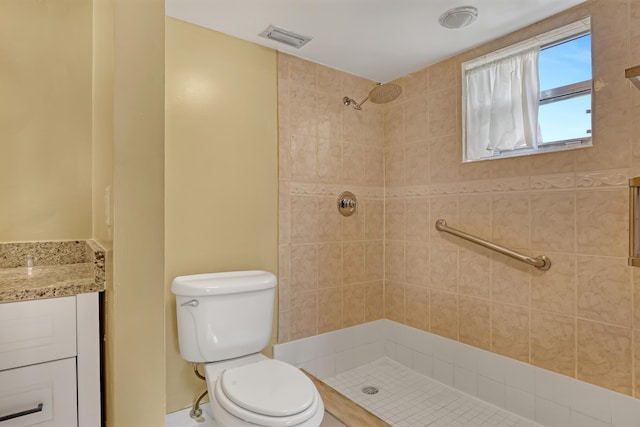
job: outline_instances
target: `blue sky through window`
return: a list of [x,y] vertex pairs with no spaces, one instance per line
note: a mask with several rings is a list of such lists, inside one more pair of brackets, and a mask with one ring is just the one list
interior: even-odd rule
[[[588,34],[540,51],[539,62],[539,68],[540,90],[542,91],[592,79],[591,53],[591,36]],[[591,115],[585,112],[591,109],[591,94],[540,106],[539,111],[539,121],[542,133],[543,142],[548,142],[587,137],[591,136],[586,131],[591,129]]]

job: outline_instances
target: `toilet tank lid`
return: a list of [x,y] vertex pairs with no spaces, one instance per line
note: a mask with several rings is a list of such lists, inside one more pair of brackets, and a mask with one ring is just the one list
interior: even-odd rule
[[180,276],[177,276],[172,283],[171,290],[175,295],[192,297],[197,296],[217,295],[247,292],[271,289],[275,287],[277,282],[275,275],[266,271],[253,270],[247,271],[220,272]]

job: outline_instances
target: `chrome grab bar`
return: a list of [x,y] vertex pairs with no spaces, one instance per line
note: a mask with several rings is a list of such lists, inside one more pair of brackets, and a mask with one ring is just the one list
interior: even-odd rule
[[534,258],[504,247],[494,243],[450,227],[449,227],[444,219],[438,219],[435,224],[435,228],[439,231],[449,233],[466,240],[515,259],[535,267],[540,270],[545,271],[551,267],[551,260],[544,255],[538,256]]

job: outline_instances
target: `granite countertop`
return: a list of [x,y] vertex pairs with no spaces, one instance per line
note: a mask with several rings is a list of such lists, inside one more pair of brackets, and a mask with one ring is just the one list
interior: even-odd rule
[[10,243],[0,243],[0,303],[64,296],[69,296],[83,293],[103,291],[105,283],[105,250],[92,240],[80,241],[40,242]]

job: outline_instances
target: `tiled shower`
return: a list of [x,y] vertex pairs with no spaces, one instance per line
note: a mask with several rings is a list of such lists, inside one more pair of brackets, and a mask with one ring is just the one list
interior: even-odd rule
[[[342,97],[363,98],[376,83],[284,54],[279,54],[280,248],[279,341],[286,342],[375,320],[385,318],[628,395],[640,396],[640,275],[626,263],[628,238],[628,178],[640,173],[640,92],[626,81],[623,70],[640,62],[640,0],[590,1],[497,41],[464,53],[395,81],[404,88],[401,98],[384,106],[366,104],[360,112],[342,105]],[[492,161],[461,164],[460,63],[588,15],[592,17],[593,51],[593,148]],[[442,217],[452,226],[532,255],[548,255],[554,264],[546,273],[436,231],[433,223]],[[335,197],[346,189],[359,197],[358,214],[345,218],[338,214]]]

